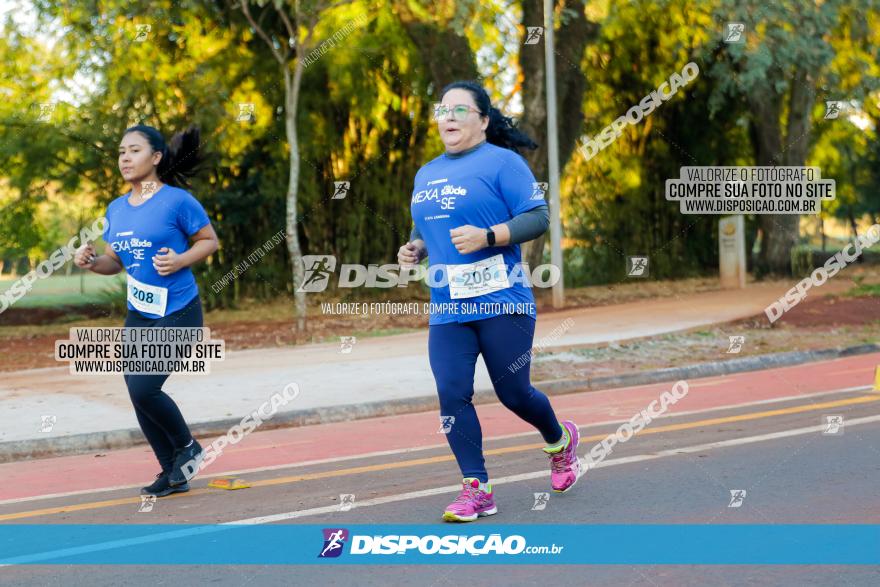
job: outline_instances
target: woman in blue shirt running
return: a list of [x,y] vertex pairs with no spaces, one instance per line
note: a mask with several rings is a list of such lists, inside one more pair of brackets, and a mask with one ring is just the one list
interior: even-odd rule
[[[108,246],[103,255],[96,256],[94,247],[90,242],[78,250],[75,259],[77,266],[106,276],[127,271],[127,308],[126,327],[203,327],[203,318],[197,283],[189,267],[203,260],[218,249],[217,236],[202,205],[184,188],[199,164],[199,131],[195,126],[175,135],[168,145],[157,128],[138,124],[126,130],[119,146],[118,166],[124,180],[130,184],[132,190],[109,203],[106,213],[107,224],[103,237]],[[193,437],[176,403],[162,389],[168,374],[140,375],[125,374],[124,377],[138,421],[162,468],[152,484],[142,489],[142,493],[159,496],[188,491],[188,479],[193,474],[183,466],[202,457],[202,448]]]
[[429,360],[438,390],[442,425],[463,477],[463,491],[443,512],[444,521],[466,522],[498,512],[483,458],[481,428],[472,400],[476,359],[481,353],[501,403],[538,430],[548,445],[542,449],[550,457],[552,489],[562,494],[576,483],[581,469],[576,454],[579,438],[578,427],[570,420],[559,422],[547,397],[530,384],[529,371],[536,316],[533,295],[523,276],[519,243],[536,238],[548,228],[549,214],[542,192],[519,149],[538,147],[530,138],[514,127],[512,121],[491,105],[487,92],[478,84],[470,81],[450,83],[442,92],[442,102],[435,105],[435,117],[446,152],[423,166],[416,175],[411,203],[414,228],[409,241],[397,252],[400,265],[411,266],[429,256],[428,281],[431,286],[431,312],[429,322]]

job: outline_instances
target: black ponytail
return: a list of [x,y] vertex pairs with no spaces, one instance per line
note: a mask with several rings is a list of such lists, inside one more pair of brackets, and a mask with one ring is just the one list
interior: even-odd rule
[[516,128],[513,119],[504,115],[496,108],[492,106],[487,92],[480,84],[474,81],[457,81],[447,85],[443,88],[441,96],[453,89],[463,89],[470,92],[479,111],[481,116],[488,116],[489,122],[486,132],[487,142],[513,151],[521,155],[520,148],[533,149],[538,148],[538,144],[533,141],[529,136]]
[[167,145],[162,134],[156,128],[146,125],[137,125],[126,129],[124,135],[134,131],[142,134],[147,140],[153,150],[162,153],[162,157],[157,167],[157,175],[162,182],[176,187],[190,187],[189,179],[197,174],[201,162],[200,149],[200,132],[197,126],[192,125],[182,132],[176,133]]

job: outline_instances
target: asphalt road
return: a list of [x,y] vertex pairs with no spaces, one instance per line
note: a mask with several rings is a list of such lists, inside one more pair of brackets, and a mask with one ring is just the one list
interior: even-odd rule
[[[853,384],[871,377],[838,375],[836,387],[809,372],[829,373],[841,363],[831,362],[793,371],[777,370],[690,382],[691,391],[670,414],[651,423],[641,434],[617,446],[601,466],[589,471],[569,494],[551,495],[545,509],[535,509],[535,494],[549,491],[549,470],[538,436],[497,405],[477,408],[486,421],[484,447],[500,513],[474,524],[715,524],[880,523],[880,394]],[[127,483],[151,466],[146,451],[139,449],[98,457],[87,455],[18,465],[17,477],[0,468],[15,484],[28,483],[32,489],[0,501],[0,523],[59,524],[170,524],[245,521],[263,524],[426,524],[439,522],[442,511],[456,494],[457,468],[436,429],[436,413],[255,434],[251,446],[236,446],[238,461],[230,460],[216,472],[245,469],[234,465],[246,462],[256,465],[239,475],[253,485],[249,489],[226,491],[205,487],[212,474],[194,480],[192,492],[159,500],[150,512],[140,512],[141,500]],[[543,580],[582,585],[880,585],[880,566],[758,566],[610,565],[572,566],[519,565],[355,566],[194,566],[15,566],[0,568],[0,585],[169,585],[174,584],[319,585],[534,585]],[[659,385],[553,398],[558,412],[581,420],[581,455],[635,411],[607,418],[609,406],[636,405],[672,385]],[[78,489],[75,475],[65,489],[65,465],[91,478],[91,490]],[[348,429],[354,449],[333,450],[333,439]],[[829,435],[827,416],[842,416],[843,431]],[[325,452],[293,449],[316,437]],[[354,494],[352,509],[339,508],[340,494]],[[411,442],[388,443],[384,438],[410,432]],[[731,490],[746,491],[739,507],[731,507]],[[764,390],[743,397],[743,388]]]

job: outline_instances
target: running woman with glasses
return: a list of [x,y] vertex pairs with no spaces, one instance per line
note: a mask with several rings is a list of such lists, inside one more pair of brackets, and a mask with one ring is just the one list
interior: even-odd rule
[[432,310],[429,321],[429,358],[440,401],[440,414],[449,444],[464,478],[461,493],[443,512],[444,521],[467,522],[498,513],[482,450],[482,430],[472,401],[476,359],[481,353],[501,403],[538,430],[547,445],[543,450],[550,458],[551,486],[555,492],[566,493],[576,482],[581,469],[576,455],[579,438],[578,427],[570,420],[559,422],[547,397],[530,384],[529,361],[520,369],[512,368],[522,356],[530,357],[536,318],[533,293],[521,280],[510,280],[511,272],[522,261],[519,244],[543,235],[549,224],[549,209],[519,148],[536,148],[534,141],[514,127],[511,120],[491,105],[487,92],[476,82],[460,81],[446,86],[434,113],[446,152],[423,166],[416,175],[411,203],[414,226],[409,242],[399,249],[398,260],[402,266],[411,266],[430,256],[429,276],[438,267],[444,268],[446,280],[430,279]]
[[[199,162],[199,131],[194,126],[174,136],[168,145],[159,131],[151,126],[137,125],[126,130],[119,146],[118,166],[123,178],[131,187],[130,191],[112,201],[106,211],[107,224],[103,237],[108,246],[104,255],[97,256],[91,242],[77,250],[75,260],[77,266],[106,276],[127,271],[127,315],[124,327],[203,327],[203,318],[197,283],[189,267],[203,260],[218,249],[217,236],[202,205],[185,189]],[[142,489],[142,493],[162,496],[189,490],[188,479],[183,467],[190,459],[200,459],[202,448],[193,437],[177,405],[161,388],[170,375],[126,375],[124,377],[138,422],[162,469],[152,484]]]

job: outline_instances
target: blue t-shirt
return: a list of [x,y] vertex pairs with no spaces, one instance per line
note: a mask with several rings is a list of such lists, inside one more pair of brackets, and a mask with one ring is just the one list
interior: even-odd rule
[[450,230],[467,224],[485,229],[507,221],[517,215],[546,204],[541,191],[536,190],[536,181],[524,158],[512,151],[486,142],[462,156],[449,158],[445,153],[423,166],[416,174],[411,202],[412,218],[428,249],[432,307],[429,324],[473,321],[510,313],[525,313],[536,319],[533,294],[524,279],[511,279],[510,287],[472,297],[452,299],[447,281],[437,269],[449,265],[471,264],[501,254],[508,274],[521,263],[520,245],[491,246],[469,254],[460,254],[452,242]]
[[[160,249],[167,247],[179,254],[187,250],[189,245],[189,237],[210,223],[204,208],[188,191],[165,184],[154,195],[138,206],[131,205],[128,200],[130,192],[115,199],[108,206],[105,216],[107,220],[103,238],[121,260],[129,276],[146,285],[167,288],[167,304],[164,315],[170,314],[184,307],[198,295],[196,280],[189,267],[184,268],[165,276],[160,276],[153,266],[152,257],[158,254]],[[129,300],[127,309],[139,312],[148,318],[160,318],[160,314],[138,311]]]

